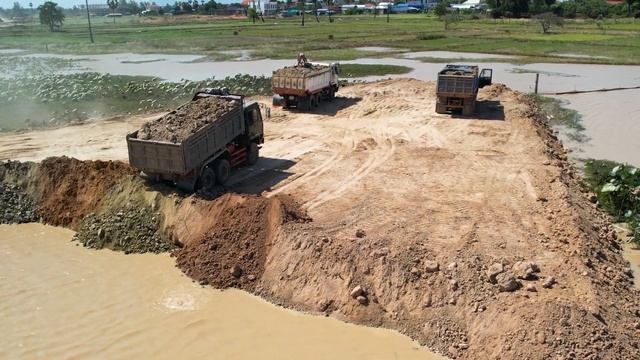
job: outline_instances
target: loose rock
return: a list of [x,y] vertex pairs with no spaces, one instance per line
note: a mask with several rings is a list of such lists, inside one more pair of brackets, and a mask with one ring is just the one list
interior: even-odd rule
[[359,286],[354,287],[350,293],[350,296],[353,298],[357,298],[358,296],[362,296],[366,295],[366,291],[362,286],[358,285]]
[[497,281],[496,277],[500,274],[504,272],[504,266],[500,263],[495,263],[491,265],[487,271],[487,273],[488,281],[493,284],[497,283]]
[[500,292],[512,292],[520,288],[520,284],[513,275],[509,274],[499,274],[496,279],[499,287]]
[[430,273],[437,272],[439,271],[439,263],[435,261],[426,261],[425,264],[425,270]]

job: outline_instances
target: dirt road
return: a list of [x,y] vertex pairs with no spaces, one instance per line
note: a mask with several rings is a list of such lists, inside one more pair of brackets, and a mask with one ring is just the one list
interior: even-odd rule
[[[478,118],[459,118],[435,114],[434,84],[405,79],[351,86],[340,90],[340,98],[311,114],[275,110],[265,125],[266,140],[257,166],[238,170],[230,180],[229,189],[236,192],[291,195],[311,216],[313,222],[285,224],[270,244],[260,277],[252,291],[285,306],[328,314],[344,320],[397,329],[455,359],[629,359],[637,357],[640,306],[612,228],[580,191],[562,148],[544,126],[536,122],[534,110],[522,97],[497,84],[481,91]],[[117,122],[83,125],[71,131],[66,129],[0,136],[0,158],[38,159],[51,155],[68,155],[71,149],[85,159],[126,159],[125,132],[139,126],[139,118],[130,123]]]

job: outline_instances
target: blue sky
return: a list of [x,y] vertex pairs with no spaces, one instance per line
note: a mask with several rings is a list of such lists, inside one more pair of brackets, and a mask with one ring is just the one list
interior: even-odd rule
[[[23,7],[28,8],[29,0],[0,0],[0,7],[5,8],[12,8],[15,1],[19,2]],[[67,7],[72,7],[75,5],[84,4],[84,0],[51,0],[57,2],[60,6]],[[175,0],[155,0],[156,4],[163,5],[169,3],[173,4]],[[31,0],[34,4],[34,8],[40,5],[47,0]],[[216,0],[217,2],[224,3],[239,2],[240,0],[233,1],[231,0]],[[89,3],[105,3],[106,5],[106,0],[89,0]],[[141,0],[137,0],[138,2]]]

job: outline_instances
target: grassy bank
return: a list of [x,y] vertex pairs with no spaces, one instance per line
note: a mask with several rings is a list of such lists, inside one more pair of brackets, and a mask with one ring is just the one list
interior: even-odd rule
[[599,206],[605,211],[611,215],[618,221],[627,223],[631,230],[633,242],[640,247],[640,169],[629,165],[603,160],[588,160],[585,164],[585,180],[590,190],[596,194]]
[[[373,52],[357,49],[364,46],[380,46],[415,50],[441,50],[483,52],[531,57],[556,62],[585,62],[623,64],[640,64],[640,23],[631,19],[606,19],[598,22],[590,20],[566,20],[564,28],[554,28],[552,34],[540,34],[539,24],[525,19],[468,19],[455,24],[445,31],[443,23],[433,16],[421,14],[392,15],[390,24],[384,18],[371,15],[336,16],[331,24],[325,16],[317,23],[313,17],[308,17],[305,26],[301,27],[299,18],[271,19],[253,24],[248,19],[223,19],[204,16],[198,17],[174,17],[142,18],[131,16],[117,19],[116,23],[96,18],[94,22],[95,45],[90,43],[85,19],[70,16],[60,32],[52,33],[39,25],[26,25],[0,28],[0,47],[25,49],[38,52],[46,51],[71,54],[121,52],[176,53],[191,53],[204,54],[214,58],[229,58],[222,51],[237,49],[251,50],[258,58],[293,58],[302,50],[313,60],[344,60],[367,56],[388,56],[398,51]],[[573,55],[587,56],[587,58],[577,58]]]
[[583,133],[585,129],[582,123],[582,117],[577,111],[570,109],[564,107],[563,101],[558,99],[542,96],[535,94],[526,94],[529,98],[538,104],[543,115],[553,127],[561,127],[569,139],[576,142],[584,142],[588,140],[588,137]]
[[394,74],[405,74],[410,72],[414,69],[405,66],[389,65],[361,64],[342,64],[340,77],[353,78],[371,76],[382,76]]

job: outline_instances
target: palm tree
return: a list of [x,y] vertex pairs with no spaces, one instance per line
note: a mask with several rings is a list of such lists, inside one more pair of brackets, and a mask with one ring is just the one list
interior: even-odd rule
[[50,1],[48,1],[38,7],[40,23],[49,26],[51,32],[53,32],[56,27],[60,27],[63,23],[65,18],[62,8],[58,7],[57,3]]

